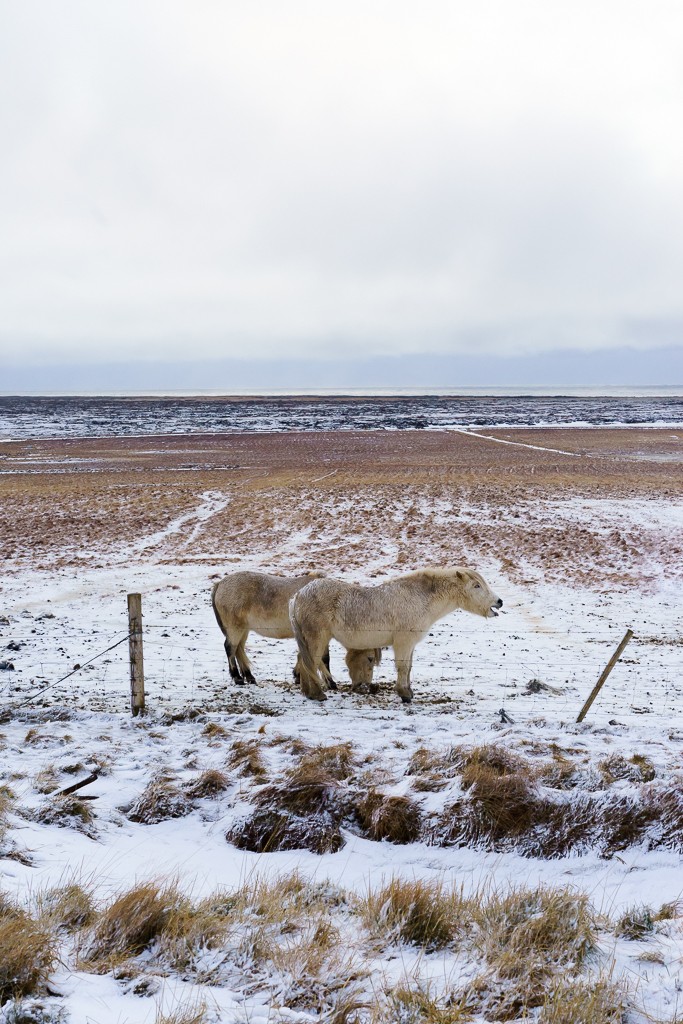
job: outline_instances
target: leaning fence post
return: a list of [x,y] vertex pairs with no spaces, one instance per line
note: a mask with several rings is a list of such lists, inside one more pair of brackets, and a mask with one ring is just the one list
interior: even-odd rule
[[632,630],[629,628],[623,638],[607,665],[603,671],[576,719],[577,723],[582,722],[591,706],[626,646],[634,634]]
[[127,595],[129,626],[130,689],[131,697],[131,712],[134,717],[145,710],[143,652],[142,615],[141,595],[137,593]]

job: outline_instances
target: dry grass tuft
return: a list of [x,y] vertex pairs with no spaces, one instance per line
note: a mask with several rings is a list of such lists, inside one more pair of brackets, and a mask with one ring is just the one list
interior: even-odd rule
[[31,813],[32,819],[43,824],[76,829],[92,839],[97,838],[97,833],[94,823],[94,814],[88,803],[74,796],[59,796],[43,804]]
[[486,901],[473,904],[473,914],[476,925],[475,944],[497,977],[505,980],[527,978],[530,991],[558,967],[578,969],[596,947],[596,923],[586,895],[569,890],[539,887],[535,889],[518,888],[495,894]]
[[391,942],[404,942],[421,947],[428,951],[447,947],[468,930],[470,918],[470,903],[456,892],[446,890],[442,883],[434,881],[407,881],[392,879],[389,884],[378,890],[372,891],[361,901],[360,909],[363,920],[372,933]]
[[462,786],[467,789],[478,782],[483,775],[490,777],[505,777],[517,775],[525,771],[532,778],[533,771],[529,762],[506,748],[494,745],[485,745],[480,747],[469,748],[454,748],[451,755],[454,764],[462,768]]
[[208,1011],[205,1002],[196,1002],[180,1006],[168,1013],[158,1010],[155,1019],[155,1024],[205,1024],[208,1020]]
[[603,778],[608,785],[612,784],[616,781],[623,780],[636,784],[650,781],[655,778],[656,773],[653,763],[643,755],[635,755],[628,759],[618,754],[613,754],[599,762],[598,768]]
[[226,840],[238,848],[259,853],[264,853],[282,850],[298,850],[305,849],[317,854],[336,852],[345,844],[337,823],[327,815],[316,814],[300,817],[286,811],[264,808],[257,810],[248,818],[232,827],[226,834]]
[[422,988],[411,988],[404,986],[398,986],[390,994],[387,1004],[378,1009],[372,1017],[373,1024],[423,1024],[464,1024],[472,1019],[473,1015],[466,998],[450,998],[437,1000]]
[[47,919],[58,927],[64,928],[68,931],[74,931],[82,927],[92,924],[96,916],[94,903],[91,891],[78,883],[72,882],[61,886],[52,888],[38,895],[37,901],[41,916]]
[[[545,785],[554,789],[564,790],[573,789],[584,781],[581,770],[575,761],[567,757],[560,750],[552,750],[552,760],[542,763],[538,769],[538,777]],[[603,786],[601,777],[598,785]]]
[[304,774],[312,774],[318,771],[338,781],[342,781],[348,779],[357,763],[354,755],[353,746],[350,742],[331,745],[320,745],[304,753],[300,761],[300,772]]
[[221,739],[228,736],[228,733],[226,729],[218,723],[210,722],[205,725],[202,731],[203,735],[216,740]]
[[48,1001],[41,997],[34,997],[8,1003],[2,1008],[2,1018],[3,1024],[68,1024],[69,1019],[67,1009],[62,1006],[55,1005],[54,1001]]
[[34,788],[43,795],[47,795],[55,791],[59,786],[59,773],[54,765],[49,765],[39,771],[36,775],[34,781]]
[[214,796],[226,790],[230,784],[227,775],[216,769],[208,769],[187,785],[185,789],[188,796],[192,799],[199,799]]
[[679,917],[683,916],[683,900],[676,900],[665,903],[661,906],[655,917],[656,921],[674,920]]
[[232,745],[227,762],[228,767],[244,776],[263,777],[266,773],[266,768],[263,758],[261,747],[261,741],[254,739],[249,740],[236,740]]
[[360,991],[356,991],[352,988],[345,987],[341,992],[334,997],[332,1004],[325,1018],[325,1024],[361,1024],[367,1019],[366,1014],[368,1007],[367,1000]]
[[442,841],[459,845],[482,845],[491,849],[507,849],[513,846],[537,823],[538,815],[537,790],[533,780],[523,773],[498,773],[486,765],[475,764],[468,767],[466,784],[468,791],[467,796],[444,811],[437,826]]
[[645,905],[631,907],[620,916],[615,925],[615,935],[631,940],[639,940],[654,931],[654,917],[652,909]]
[[296,765],[287,771],[282,782],[265,787],[257,795],[257,805],[266,808],[272,808],[298,815],[309,815],[332,811],[338,814],[339,806],[340,782],[323,764],[308,761],[304,758]]
[[624,1024],[627,1018],[628,1002],[623,986],[608,980],[598,980],[597,982],[583,983],[560,981],[547,996],[541,1008],[537,1024]]
[[440,845],[476,846],[495,851],[516,850],[523,855],[550,858],[596,849],[604,858],[643,842],[648,849],[664,848],[679,851],[683,850],[683,780],[677,777],[665,786],[647,785],[633,793],[576,791],[561,798],[556,794],[543,791],[530,768],[507,774],[497,774],[487,766],[478,764],[467,768],[468,787],[464,796],[445,809],[437,820],[431,838]]
[[151,780],[143,791],[127,812],[127,816],[131,821],[147,824],[152,824],[170,819],[184,816],[192,811],[192,802],[188,797],[177,785],[163,778]]
[[4,840],[7,829],[7,816],[14,799],[14,795],[8,787],[0,787],[0,843]]
[[11,999],[17,999],[37,992],[45,983],[57,958],[55,938],[51,930],[40,921],[36,920],[6,899],[0,899],[0,1005]]
[[310,752],[311,748],[307,743],[297,736],[289,737],[282,734],[276,734],[268,740],[269,745],[274,746],[281,746],[294,756],[300,756]]
[[409,844],[419,840],[422,824],[422,818],[420,810],[416,803],[406,796],[385,796],[372,789],[357,805],[357,814],[363,828],[372,840],[387,840],[396,844]]
[[97,916],[91,940],[85,955],[96,964],[104,964],[139,954],[159,937],[171,919],[172,915],[187,906],[187,901],[179,893],[175,885],[150,882],[135,886],[119,896]]
[[193,905],[187,900],[178,900],[171,910],[163,924],[158,941],[158,955],[175,971],[192,972],[197,976],[196,980],[201,983],[210,983],[215,980],[212,968],[204,966],[206,951],[216,949],[224,943],[234,924],[234,912],[235,899],[211,897]]

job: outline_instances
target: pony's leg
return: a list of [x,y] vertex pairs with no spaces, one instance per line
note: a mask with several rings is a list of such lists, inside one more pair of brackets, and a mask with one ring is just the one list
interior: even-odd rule
[[412,639],[406,636],[399,636],[394,639],[393,649],[397,675],[396,690],[404,703],[411,703],[413,694],[410,683],[410,676],[414,646]]
[[228,635],[226,637],[224,646],[228,660],[230,676],[236,684],[241,685],[244,683],[237,661],[236,654],[237,645],[232,643]]
[[325,681],[331,690],[336,691],[338,687],[336,682],[331,675],[330,662],[330,657],[329,644],[328,644],[322,656],[322,666],[321,673]]
[[301,664],[300,683],[302,691],[307,698],[320,701],[326,700],[326,694],[321,684],[320,671],[321,662],[329,641],[324,641],[313,642],[308,646],[312,664],[315,668],[315,672],[308,670],[302,659]]
[[245,650],[245,644],[248,637],[248,629],[241,637],[237,645],[235,652],[236,659],[244,682],[246,683],[255,684],[256,682],[251,670],[251,665]]

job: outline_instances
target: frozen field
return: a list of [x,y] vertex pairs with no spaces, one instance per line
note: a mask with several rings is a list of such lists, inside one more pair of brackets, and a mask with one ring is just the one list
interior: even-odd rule
[[[683,1013],[683,636],[680,604],[683,521],[681,441],[674,431],[500,432],[481,437],[415,433],[336,437],[320,435],[166,442],[20,443],[4,446],[0,468],[4,568],[0,592],[0,659],[14,667],[1,670],[0,783],[7,788],[0,884],[7,897],[50,922],[60,954],[38,999],[46,1012],[96,1024],[178,1021],[393,1021],[399,1024],[528,1019],[546,1022],[680,1020]],[[209,599],[212,581],[235,567],[294,573],[315,566],[368,584],[428,564],[471,564],[503,598],[505,615],[485,622],[458,611],[438,624],[414,654],[414,704],[404,708],[394,692],[390,652],[376,674],[382,688],[376,697],[351,694],[338,647],[331,654],[340,690],[320,706],[306,701],[291,683],[294,641],[249,640],[257,686],[233,686]],[[101,951],[103,910],[122,892],[149,880],[175,883],[196,905],[222,891],[224,923],[193,931],[181,956],[166,924],[135,949]],[[453,889],[449,930],[431,941],[413,937],[388,896],[369,898],[393,879],[424,882],[435,903]],[[135,720],[128,714],[127,643],[94,657],[126,636],[125,594],[142,592],[148,714]],[[54,890],[77,882],[95,903],[94,918],[68,927],[54,910]],[[575,725],[578,710],[628,626],[636,633],[584,723]],[[554,926],[569,945],[560,952],[528,922],[550,921],[547,892],[557,892],[564,908]],[[528,951],[528,969],[513,968],[490,944],[497,928]],[[259,851],[258,816],[276,809],[285,835]],[[54,795],[93,770],[99,773],[80,801]],[[573,1016],[558,1016],[569,991],[587,994]],[[290,792],[300,786],[303,804],[292,810]],[[61,684],[55,680],[95,659]]]

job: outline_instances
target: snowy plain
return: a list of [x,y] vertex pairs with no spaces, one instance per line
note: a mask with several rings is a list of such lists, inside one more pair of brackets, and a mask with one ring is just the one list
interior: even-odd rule
[[[322,705],[307,702],[291,682],[295,643],[251,636],[248,646],[258,685],[238,688],[232,683],[210,603],[211,583],[227,571],[243,568],[294,570],[304,535],[281,540],[276,565],[258,552],[226,560],[169,560],[167,544],[174,537],[188,554],[211,518],[225,510],[231,491],[209,490],[200,495],[195,507],[150,533],[101,554],[99,567],[16,568],[3,579],[0,600],[0,656],[14,665],[0,674],[0,693],[7,720],[0,725],[2,776],[16,795],[8,839],[26,856],[0,858],[0,885],[20,900],[72,878],[90,879],[102,900],[140,880],[171,877],[197,897],[259,877],[274,879],[295,871],[314,881],[327,881],[359,896],[393,877],[443,880],[468,892],[526,885],[571,886],[587,894],[596,912],[612,919],[633,906],[674,903],[683,899],[683,860],[677,851],[633,846],[608,859],[593,850],[551,860],[466,847],[376,842],[345,829],[342,849],[321,855],[301,850],[258,854],[236,849],[224,836],[249,811],[254,782],[238,776],[218,799],[200,802],[184,816],[152,824],[132,822],[125,813],[155,775],[166,771],[181,785],[208,768],[225,769],[227,743],[237,740],[261,743],[270,778],[278,778],[290,763],[282,737],[313,745],[351,742],[360,760],[367,760],[385,794],[415,796],[407,766],[416,752],[496,744],[533,758],[554,749],[568,751],[589,770],[613,755],[645,757],[661,779],[678,779],[683,769],[683,690],[680,579],[651,565],[646,587],[580,588],[562,575],[541,578],[532,566],[513,579],[494,558],[476,565],[504,602],[504,615],[487,622],[458,611],[437,624],[416,651],[413,673],[415,701],[404,708],[393,691],[393,665],[388,651],[376,675],[382,690],[374,697],[349,692],[340,649],[333,645],[332,664],[342,688]],[[89,974],[63,965],[54,974],[51,987],[76,1024],[149,1024],[179,1005],[201,997],[217,1022],[319,1021],[314,1012],[287,1008],[268,985],[230,983],[201,985],[172,974],[158,979],[158,988],[143,998],[110,975]],[[642,941],[627,940],[604,928],[595,970],[627,979],[636,1007],[631,1019],[675,1021],[683,1009],[683,919],[679,917]],[[615,520],[626,531],[683,534],[681,501],[574,497],[546,507],[553,521],[611,531]],[[30,815],[46,801],[34,784],[41,771],[54,769],[64,784],[106,766],[85,792],[95,798],[92,832],[41,823]],[[444,989],[471,977],[473,966],[450,952],[421,955],[402,947],[372,966],[372,991],[389,988],[405,976]],[[127,636],[126,593],[143,594],[147,715],[134,719],[129,714],[127,643],[94,657]],[[628,626],[635,635],[584,723],[576,725],[577,712]],[[364,570],[347,569],[346,577],[371,584],[378,573],[396,574],[396,547],[387,539]],[[433,524],[448,523],[453,509],[425,498],[420,513]],[[443,809],[443,792],[417,794],[425,818]],[[481,509],[460,507],[459,519],[481,522]],[[226,730],[225,744],[206,733],[207,722]],[[627,795],[631,782],[614,783]],[[60,684],[75,665],[86,665]]]

